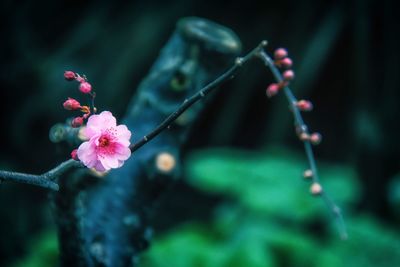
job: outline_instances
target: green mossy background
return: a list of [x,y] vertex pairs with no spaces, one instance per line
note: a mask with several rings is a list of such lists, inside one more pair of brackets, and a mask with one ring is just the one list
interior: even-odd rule
[[[183,198],[172,197],[157,221],[152,246],[142,255],[139,266],[394,266],[400,265],[400,176],[399,107],[400,95],[398,17],[393,0],[315,1],[241,1],[219,2],[174,0],[168,1],[22,1],[2,1],[0,5],[1,36],[0,64],[0,122],[1,127],[0,165],[2,169],[39,173],[67,158],[72,146],[50,143],[47,132],[53,124],[65,121],[69,114],[60,107],[66,96],[79,97],[72,85],[63,81],[62,74],[66,68],[88,75],[98,94],[97,103],[100,110],[109,109],[120,119],[140,81],[146,74],[181,17],[198,16],[213,20],[234,30],[242,41],[244,50],[248,51],[265,38],[270,42],[269,51],[281,46],[287,47],[294,61],[295,80],[292,87],[298,97],[312,100],[316,109],[304,116],[310,128],[323,134],[323,142],[315,149],[323,185],[343,209],[349,232],[349,241],[339,241],[335,225],[322,201],[308,194],[309,183],[300,178],[302,171],[307,167],[304,153],[293,132],[291,115],[282,95],[268,101],[263,91],[273,78],[257,61],[244,68],[237,78],[216,92],[208,108],[197,122],[184,149],[184,178],[179,182],[175,193]],[[0,266],[57,266],[57,244],[50,204],[45,190],[27,185],[0,184]]]
[[[256,152],[228,149],[211,149],[194,152],[188,157],[186,171],[188,182],[198,189],[209,193],[222,195],[227,197],[215,207],[211,219],[203,222],[193,221],[178,225],[166,233],[158,235],[149,250],[141,257],[139,266],[146,267],[188,266],[205,267],[236,267],[247,266],[262,267],[285,266],[380,266],[387,267],[396,266],[400,261],[400,234],[394,227],[390,227],[366,214],[351,214],[352,208],[359,201],[360,195],[358,182],[354,169],[348,166],[325,162],[321,164],[321,174],[324,178],[324,184],[344,211],[348,228],[349,239],[345,241],[340,240],[333,221],[320,199],[306,194],[310,182],[298,177],[306,163],[298,153],[278,148],[271,150]],[[55,231],[49,231],[33,239],[34,243],[29,245],[29,252],[25,259],[20,260],[11,267],[56,266],[58,252]]]

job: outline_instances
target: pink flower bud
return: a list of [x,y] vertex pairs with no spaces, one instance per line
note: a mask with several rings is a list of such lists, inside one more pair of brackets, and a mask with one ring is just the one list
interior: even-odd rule
[[67,81],[71,81],[75,79],[75,73],[71,71],[65,71],[64,73],[64,77]]
[[80,108],[81,108],[81,107],[80,103],[76,100],[72,98],[68,98],[63,104],[64,109],[69,110],[76,110]]
[[303,176],[303,177],[307,179],[307,178],[311,178],[313,175],[313,173],[311,169],[308,169],[304,171]]
[[82,93],[87,94],[91,92],[92,87],[90,83],[86,82],[82,82],[79,87],[79,89]]
[[313,183],[310,188],[310,192],[314,195],[320,195],[322,192],[322,186],[318,183]]
[[270,97],[274,96],[275,95],[279,92],[280,86],[278,84],[274,83],[269,85],[266,91],[267,96]]
[[79,161],[79,159],[77,155],[77,153],[78,149],[74,149],[71,153],[71,158],[77,161]]
[[310,139],[310,141],[313,145],[317,145],[321,142],[322,138],[321,134],[317,133],[312,133],[310,136],[309,141]]
[[306,100],[299,100],[296,104],[297,107],[302,111],[311,111],[313,108],[313,106],[311,102]]
[[290,81],[294,79],[295,75],[293,71],[291,70],[288,70],[284,71],[282,75],[284,80],[286,81]]
[[302,141],[308,141],[310,139],[310,135],[308,133],[304,132],[302,132],[301,134],[300,132],[299,139]]
[[293,63],[291,59],[289,58],[283,58],[283,59],[279,61],[280,65],[284,68],[289,68],[291,67]]
[[275,59],[279,60],[284,58],[288,56],[287,50],[283,48],[278,48],[280,49],[276,49],[274,53],[274,55]]
[[83,123],[84,119],[81,117],[77,117],[73,119],[71,123],[71,126],[74,128],[76,128],[80,127]]

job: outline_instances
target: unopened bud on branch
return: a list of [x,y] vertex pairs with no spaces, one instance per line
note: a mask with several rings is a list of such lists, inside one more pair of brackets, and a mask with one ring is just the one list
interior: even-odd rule
[[279,61],[279,65],[284,68],[290,68],[293,64],[292,60],[289,58],[285,58]]
[[77,117],[73,119],[71,123],[71,125],[73,128],[77,128],[81,126],[82,126],[82,125],[84,121],[85,120],[81,117]]
[[313,109],[313,105],[310,101],[304,100],[299,100],[298,102],[297,100],[296,106],[302,111],[311,111]]
[[284,71],[282,75],[284,80],[286,81],[290,81],[294,79],[295,75],[293,71],[291,70],[288,70]]
[[92,88],[91,84],[87,82],[82,82],[79,87],[79,89],[82,93],[87,94],[91,92]]
[[280,86],[278,84],[274,83],[269,85],[266,91],[267,96],[270,97],[274,96],[275,95],[279,92]]
[[308,169],[304,171],[303,176],[303,177],[307,179],[312,177],[313,175],[313,173],[311,169]]
[[275,59],[278,60],[282,59],[288,56],[288,53],[286,49],[282,48],[279,48],[275,50],[274,55]]
[[77,161],[79,161],[77,154],[77,149],[74,149],[71,153],[71,158]]
[[81,106],[80,103],[76,100],[72,98],[68,98],[63,104],[64,109],[69,110],[77,110],[82,107]]
[[308,141],[310,139],[310,135],[309,134],[305,132],[301,132],[299,135],[299,139],[302,141]]
[[310,139],[310,141],[313,145],[317,145],[321,143],[322,139],[322,138],[321,134],[317,133],[312,133],[310,136],[309,141]]
[[320,195],[322,192],[322,186],[318,183],[313,183],[310,188],[310,192],[314,195]]
[[71,81],[75,79],[75,73],[71,71],[65,71],[64,73],[64,77],[67,81]]

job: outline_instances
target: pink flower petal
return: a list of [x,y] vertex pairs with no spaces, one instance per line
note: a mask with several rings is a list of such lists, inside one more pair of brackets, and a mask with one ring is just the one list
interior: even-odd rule
[[126,160],[130,157],[131,153],[131,150],[127,147],[120,144],[116,148],[116,157],[120,160]]
[[96,114],[89,117],[84,134],[85,134],[87,138],[91,138],[94,135],[99,134],[109,128],[116,128],[116,121],[115,117],[113,117],[112,113],[108,111],[104,111],[97,115],[98,114]]
[[100,160],[101,164],[103,165],[106,170],[113,168],[118,168],[119,166],[118,159],[114,157],[101,157]]
[[132,136],[131,131],[128,130],[128,126],[127,128],[126,125],[118,125],[116,129],[117,131],[118,142],[123,143],[125,146],[128,142],[130,145],[131,134]]
[[100,172],[104,172],[108,170],[109,169],[104,168],[104,167],[101,163],[100,161],[97,161],[95,166],[93,166],[96,171]]
[[79,147],[77,151],[77,155],[80,161],[86,166],[90,168],[94,166],[96,163],[97,159],[96,148],[93,142],[89,141],[82,143]]

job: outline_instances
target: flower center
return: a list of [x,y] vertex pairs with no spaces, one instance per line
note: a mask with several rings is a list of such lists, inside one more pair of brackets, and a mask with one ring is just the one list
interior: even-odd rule
[[108,137],[103,135],[103,137],[102,135],[99,139],[99,146],[102,147],[107,147],[110,143],[110,141]]
[[116,138],[112,135],[111,135],[107,132],[105,132],[99,137],[96,143],[97,143],[97,147],[96,150],[99,156],[104,157],[104,156],[113,155],[115,154],[117,146]]

